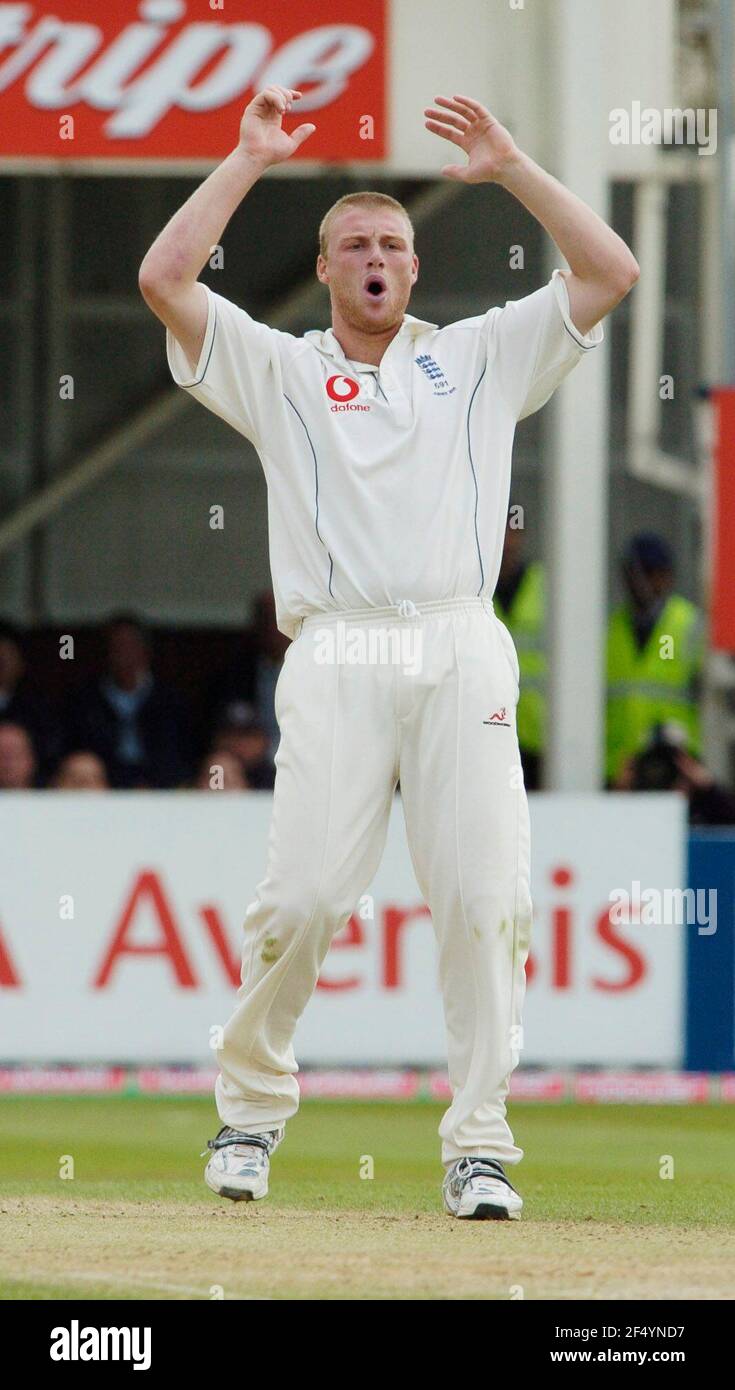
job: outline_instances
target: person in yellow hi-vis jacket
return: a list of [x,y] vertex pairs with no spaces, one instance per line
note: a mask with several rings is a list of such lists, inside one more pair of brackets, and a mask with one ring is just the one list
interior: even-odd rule
[[610,617],[607,639],[606,777],[613,786],[625,773],[627,763],[647,745],[655,726],[675,722],[685,731],[688,752],[696,757],[701,751],[701,737],[698,694],[703,658],[703,620],[699,608],[673,590],[673,557],[669,545],[655,533],[640,533],[632,538],[622,558],[622,570],[629,597]]
[[511,632],[518,656],[520,672],[520,692],[517,710],[517,732],[526,788],[530,790],[538,789],[542,780],[542,762],[545,749],[547,708],[547,659],[545,647],[546,597],[545,588],[545,572],[541,563],[527,561],[524,554],[524,531],[519,527],[513,526],[512,507],[507,526],[499,577],[493,600],[494,611]]

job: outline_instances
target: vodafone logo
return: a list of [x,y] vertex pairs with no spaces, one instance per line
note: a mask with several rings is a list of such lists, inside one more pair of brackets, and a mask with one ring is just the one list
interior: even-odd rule
[[343,375],[334,375],[326,381],[326,390],[328,395],[335,403],[329,408],[333,412],[338,413],[344,411],[357,412],[370,412],[371,408],[368,404],[352,404],[360,389],[359,384],[353,379]]
[[352,379],[342,375],[336,375],[329,378],[326,383],[327,392],[331,399],[342,402],[352,400],[359,392],[359,384]]

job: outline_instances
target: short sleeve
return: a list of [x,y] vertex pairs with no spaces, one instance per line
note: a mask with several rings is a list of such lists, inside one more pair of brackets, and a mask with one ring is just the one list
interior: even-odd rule
[[547,285],[520,300],[510,301],[491,316],[488,347],[504,394],[517,421],[527,417],[546,403],[556,388],[586,354],[604,340],[603,328],[600,322],[585,336],[572,323],[566,279],[560,270],[555,270]]
[[257,446],[260,442],[262,427],[269,414],[269,405],[281,387],[280,357],[278,347],[279,332],[255,320],[243,309],[205,286],[208,298],[208,317],[204,340],[196,370],[192,376],[190,364],[181,346],[170,330],[166,331],[167,360],[174,381]]

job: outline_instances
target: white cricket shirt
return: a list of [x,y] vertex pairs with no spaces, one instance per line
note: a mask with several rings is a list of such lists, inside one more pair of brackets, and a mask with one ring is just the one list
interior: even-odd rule
[[259,455],[267,481],[270,561],[279,630],[293,638],[301,617],[318,612],[477,596],[492,598],[500,566],[509,500],[512,446],[516,422],[540,408],[583,355],[603,340],[602,324],[583,336],[571,322],[566,281],[557,269],[548,284],[531,295],[442,328],[407,314],[378,366],[347,360],[331,328],[296,336],[269,327],[207,287],[209,310],[205,339],[194,376],[178,340],[167,330],[167,358],[174,381],[251,441]]

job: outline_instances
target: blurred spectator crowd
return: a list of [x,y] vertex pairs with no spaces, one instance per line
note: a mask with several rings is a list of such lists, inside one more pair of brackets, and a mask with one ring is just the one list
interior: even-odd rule
[[233,642],[230,657],[202,681],[198,701],[157,674],[153,637],[135,615],[120,613],[110,618],[103,630],[97,669],[80,680],[74,678],[74,660],[59,660],[64,673],[62,693],[52,701],[27,663],[23,636],[12,624],[0,620],[0,791],[51,788],[66,790],[142,789],[265,790],[273,788],[278,731],[274,711],[275,687],[288,640],[277,630],[273,595],[265,592],[255,600],[251,626]]
[[[79,681],[73,679],[74,661],[67,662],[61,697],[47,700],[42,684],[27,667],[24,639],[10,623],[0,621],[0,791],[45,788],[73,790],[134,789],[271,790],[275,779],[274,759],[279,736],[274,707],[276,685],[289,639],[278,631],[273,594],[265,591],[254,600],[251,625],[230,643],[229,655],[199,682],[197,697],[158,675],[153,636],[135,615],[120,613],[106,623],[95,668]],[[652,532],[633,535],[619,561],[625,599],[610,615],[606,642],[607,684],[605,765],[607,787],[616,790],[680,790],[688,799],[690,821],[695,824],[735,824],[735,795],[717,783],[702,762],[699,703],[704,654],[703,619],[697,607],[675,591],[673,553],[664,539]],[[531,791],[542,786],[547,719],[546,585],[543,565],[526,557],[523,530],[515,526],[511,507],[494,607],[514,638],[522,679],[517,724],[526,785]]]

